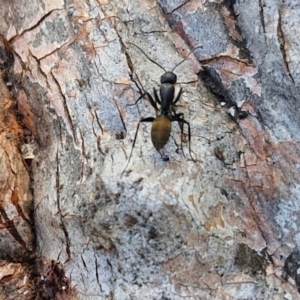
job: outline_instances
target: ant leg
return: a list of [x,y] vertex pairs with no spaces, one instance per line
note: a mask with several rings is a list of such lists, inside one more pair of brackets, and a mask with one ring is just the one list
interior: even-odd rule
[[[181,130],[182,135],[183,133],[184,125],[185,123],[188,127],[188,133],[189,149],[189,153],[191,158],[195,163],[195,160],[192,155],[191,152],[192,152],[191,147],[191,136],[190,123],[184,119],[184,117],[183,113],[179,113],[173,116],[172,115],[171,121],[177,121],[179,123]],[[180,124],[181,122],[181,126]],[[182,143],[182,140],[181,141]]]
[[[171,112],[171,114],[172,112],[174,117],[176,114],[176,109],[175,111],[176,104],[179,100],[181,96],[182,92],[182,88],[180,88],[179,92],[175,99],[172,103],[171,108],[170,106]],[[183,112],[182,114],[178,114],[181,115],[183,116]],[[180,127],[182,126],[179,123]],[[182,131],[183,131],[182,127],[181,130]]]
[[153,90],[156,102],[160,104],[161,106],[161,101],[160,101],[158,96],[157,91],[154,87]]
[[[181,131],[181,135],[183,136],[184,132],[184,123],[180,120],[184,120],[184,115],[185,114],[181,113],[176,114],[174,110],[173,113],[174,111],[174,115],[173,116],[177,118],[178,119],[176,119],[179,125]],[[182,146],[182,137],[181,138],[181,148]]]
[[151,117],[147,117],[149,118],[144,118],[140,119],[139,123],[138,123],[134,138],[134,139],[131,151],[129,157],[128,161],[124,169],[121,174],[123,174],[127,167],[129,163],[132,156],[134,146],[135,146],[136,141],[139,128],[140,124],[140,123],[145,122],[153,122],[155,118]]
[[[146,94],[148,97],[150,103],[157,113],[158,109],[157,104],[156,105],[157,101],[156,101],[154,101],[151,95],[147,92],[146,93]],[[158,95],[155,95],[155,99],[157,100],[156,97]],[[159,101],[158,103],[160,103]]]
[[146,92],[144,93],[132,104],[128,104],[127,106],[132,106],[137,104],[140,100],[146,96],[148,96],[149,102],[150,100],[150,103],[157,112],[158,110],[157,106],[151,95],[147,92]]
[[179,100],[182,93],[182,88],[180,88],[179,92],[175,99],[172,103],[172,105],[175,105]]
[[132,104],[128,104],[127,106],[131,106],[136,105],[143,97],[144,99],[144,97],[147,93],[146,92],[144,93]]
[[188,128],[188,134],[189,148],[189,152],[190,156],[194,163],[196,160],[193,158],[192,153],[192,151],[194,155],[195,154],[191,149],[191,134],[190,123],[187,121],[183,119],[181,120],[182,124],[182,128],[183,130],[183,125],[186,124],[187,124]]

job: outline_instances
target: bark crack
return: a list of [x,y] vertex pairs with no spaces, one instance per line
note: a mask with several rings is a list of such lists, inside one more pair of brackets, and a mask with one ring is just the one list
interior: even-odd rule
[[13,36],[9,41],[9,42],[14,43],[17,39],[18,38],[25,34],[27,32],[31,31],[35,29],[42,24],[44,20],[48,18],[53,12],[58,11],[63,11],[63,9],[53,9],[46,14],[39,20],[38,20],[36,24],[26,29],[22,32],[21,33],[17,33],[17,35]]
[[[267,248],[268,244],[266,236],[265,236],[263,228],[261,228],[261,224],[264,227],[263,222],[260,217],[262,214],[256,207],[253,202],[257,202],[254,200],[256,199],[255,195],[255,191],[253,191],[254,186],[253,186],[250,184],[251,180],[251,175],[250,177],[248,170],[246,165],[246,173],[248,180],[246,181],[250,183],[248,184],[244,182],[242,183],[247,187],[246,191],[247,189],[249,192],[249,203],[253,212],[252,217],[253,215],[253,220],[255,223],[257,228],[261,234]],[[257,200],[259,201],[259,196]]]
[[0,221],[10,233],[19,244],[29,253],[31,252],[27,247],[25,242],[22,238],[15,226],[14,222],[8,218],[7,214],[5,210],[1,204],[0,205],[0,213],[2,216],[4,220],[4,223],[1,219]]
[[93,134],[97,139],[98,137],[98,136],[95,129],[94,125],[96,118],[96,117],[92,111],[91,109],[90,112],[90,113],[92,117],[92,128]]
[[11,200],[14,206],[15,206],[18,213],[30,226],[32,225],[31,221],[25,216],[23,211],[19,203],[20,202],[19,199],[18,192],[15,187],[15,189],[11,191],[13,192],[12,193]]
[[[81,153],[83,157],[87,160],[88,160],[88,158],[86,154],[85,144],[84,141],[84,137],[81,130],[79,128],[79,132],[81,139]],[[80,177],[80,182],[82,183],[84,176],[84,162],[85,161],[81,160]],[[72,197],[76,194],[76,190],[74,190],[74,194],[73,192]]]
[[94,254],[95,262],[95,272],[98,285],[100,289],[101,293],[103,293],[103,290],[100,282],[98,270],[98,263],[97,258]]
[[[68,41],[60,45],[59,48],[55,48],[53,51],[49,52],[43,56],[42,55],[39,59],[38,57],[38,60],[42,60],[52,55],[63,48],[67,46],[69,47],[70,46],[76,41],[74,39],[70,41]],[[30,55],[33,55],[30,50],[29,48],[29,52],[32,54]]]
[[[97,114],[96,110],[95,109],[93,110],[94,114],[93,114],[91,109],[91,113],[93,118],[93,123],[94,125],[94,120],[95,118],[96,122],[98,125],[101,131],[101,132],[103,136],[103,129],[101,125],[101,123]],[[104,155],[103,149],[102,151],[100,144],[101,144],[101,137],[97,135],[95,131],[94,126],[93,127],[93,132],[94,134],[97,138],[97,148],[100,154]]]
[[[127,64],[131,72],[130,74],[129,72],[129,76],[131,80],[134,84],[138,90],[140,94],[141,95],[145,94],[144,89],[143,91],[143,86],[140,81],[138,77],[135,73],[134,70],[132,61],[128,52],[125,50],[124,53],[126,58]],[[117,31],[116,32],[119,38],[120,42],[122,45],[124,49],[127,49],[121,37]],[[133,74],[135,74],[136,79],[134,78]],[[142,88],[139,87],[141,86]]]
[[184,6],[189,2],[191,1],[189,0],[188,0],[184,2],[175,8],[170,12],[166,13],[166,15],[171,15],[172,14],[177,10]]
[[37,64],[37,66],[40,72],[45,79],[47,88],[48,89],[50,90],[50,85],[47,79],[47,75],[44,72],[41,67],[40,61],[41,60],[37,58],[30,50],[31,49],[28,49],[31,56],[33,57]]
[[95,117],[98,125],[101,131],[101,132],[103,136],[103,132],[104,132],[100,121],[98,115],[96,111],[94,109],[95,115]]
[[82,254],[81,253],[81,258],[84,268],[87,269],[87,266]]
[[68,257],[66,261],[67,262],[69,261],[71,256],[70,253],[70,242],[69,235],[63,220],[63,217],[61,209],[60,198],[60,191],[61,187],[60,184],[60,180],[59,159],[59,155],[57,151],[56,158],[56,162],[57,166],[56,173],[56,187],[57,203],[57,207],[60,218],[61,224],[60,222],[60,226],[65,236],[66,242],[66,250]]
[[126,126],[122,115],[119,107],[115,99],[113,97],[113,101],[114,101],[120,117],[123,127],[125,131],[126,133],[127,131]]
[[281,11],[282,10],[278,9],[278,20],[277,33],[278,41],[280,45],[280,50],[282,54],[283,60],[285,66],[289,76],[294,84],[295,84],[294,78],[292,76],[290,70],[289,64],[287,60],[287,54],[285,49],[286,43],[285,37],[284,34],[282,27],[282,16]]
[[100,153],[104,156],[105,155],[103,151],[103,149],[102,151],[100,144],[101,146],[101,138],[99,135],[97,138],[97,148],[99,152]]
[[85,148],[84,137],[81,130],[79,128],[79,133],[82,141],[81,144],[81,152],[83,156],[83,157],[87,159],[86,150]]
[[72,132],[73,138],[76,144],[78,144],[78,139],[77,141],[76,133],[74,125],[72,121],[71,115],[69,109],[67,105],[67,100],[58,81],[54,75],[52,71],[51,72],[52,77],[58,88],[61,95],[63,101],[62,101],[65,114],[67,121]]
[[262,0],[259,0],[259,5],[260,9],[259,11],[261,23],[263,28],[263,32],[266,33],[265,27],[264,12],[264,3],[263,5]]

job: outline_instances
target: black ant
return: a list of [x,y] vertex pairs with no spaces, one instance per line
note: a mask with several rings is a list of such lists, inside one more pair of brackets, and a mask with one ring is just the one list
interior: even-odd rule
[[[129,163],[131,158],[139,129],[140,123],[145,122],[152,122],[151,135],[151,140],[156,150],[160,153],[160,149],[162,149],[169,140],[171,129],[171,122],[177,121],[180,127],[182,136],[185,123],[188,128],[188,132],[189,152],[192,160],[194,160],[191,154],[191,131],[189,122],[184,119],[184,113],[176,113],[174,108],[179,100],[182,93],[182,87],[179,91],[175,99],[174,100],[175,92],[175,85],[177,81],[177,76],[173,72],[178,66],[186,60],[189,55],[202,45],[195,48],[180,62],[170,71],[166,71],[163,67],[153,60],[138,46],[132,43],[128,43],[136,47],[153,63],[160,67],[165,72],[160,79],[160,99],[156,90],[154,87],[153,89],[155,101],[151,95],[147,92],[141,95],[137,101],[132,105],[134,105],[142,98],[146,95],[156,112],[157,117],[149,117],[140,119],[136,131],[128,162],[124,170],[125,170]],[[161,106],[159,110],[157,103]],[[164,160],[168,160],[165,157]]]

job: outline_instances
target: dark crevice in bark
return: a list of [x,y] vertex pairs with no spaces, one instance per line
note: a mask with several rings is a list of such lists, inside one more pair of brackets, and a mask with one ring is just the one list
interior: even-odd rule
[[264,12],[264,3],[263,5],[262,0],[259,0],[259,6],[260,10],[259,12],[260,16],[261,24],[263,28],[263,33],[265,34],[266,32],[265,27]]
[[283,269],[282,278],[287,281],[289,277],[293,278],[296,284],[298,292],[300,293],[300,276],[299,272],[300,264],[300,252],[298,248],[296,247],[295,247],[292,253],[286,258],[285,263]]
[[63,101],[62,101],[65,114],[67,122],[68,121],[69,126],[72,131],[72,135],[75,143],[78,145],[78,141],[75,128],[73,123],[71,115],[67,104],[67,100],[65,95],[64,94],[58,81],[54,75],[52,71],[51,73],[52,77],[55,82],[57,86]]
[[19,33],[17,33],[17,35],[12,37],[9,41],[9,42],[14,43],[19,37],[23,35],[27,32],[29,32],[35,29],[41,25],[42,23],[43,25],[44,20],[48,18],[53,12],[58,11],[62,11],[59,9],[55,9],[50,11],[46,14],[35,24],[29,28],[25,29],[23,32]]
[[280,45],[280,50],[282,54],[283,61],[286,68],[286,70],[293,83],[295,84],[295,82],[291,74],[288,61],[287,60],[287,55],[285,49],[286,42],[285,39],[284,33],[282,29],[282,20],[281,11],[279,8],[278,13],[278,20],[277,33],[278,41]]
[[59,167],[60,165],[59,156],[57,152],[56,159],[57,168],[56,173],[56,188],[57,204],[58,214],[60,215],[60,219],[61,223],[60,225],[63,232],[65,236],[66,246],[66,252],[68,256],[68,258],[66,261],[66,262],[70,260],[71,255],[70,250],[70,240],[68,231],[65,226],[61,209],[60,200],[60,188],[61,190],[60,181],[60,171]]
[[27,255],[32,252],[27,248],[27,246],[25,242],[20,235],[13,221],[9,219],[7,214],[5,210],[1,204],[0,207],[0,213],[2,217],[5,220],[2,223],[5,227],[19,244],[24,248]]

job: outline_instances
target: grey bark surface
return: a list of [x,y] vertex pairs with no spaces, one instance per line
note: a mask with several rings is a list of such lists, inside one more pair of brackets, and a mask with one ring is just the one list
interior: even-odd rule
[[[15,59],[10,80],[14,86],[13,92],[24,127],[32,133],[32,139],[24,144],[35,153],[28,156],[33,195],[32,230],[36,238],[28,250],[24,276],[31,282],[30,293],[23,291],[21,299],[117,299],[299,299],[300,283],[299,266],[300,250],[299,129],[300,43],[299,19],[300,5],[295,1],[150,1],[144,0],[116,1],[58,1],[2,2],[4,22],[0,22],[0,31],[12,47]],[[159,89],[162,70],[130,43],[134,43],[166,70],[172,70],[195,46],[201,46],[173,71],[177,74],[176,94],[183,87],[183,92],[177,108],[191,125],[191,155],[188,148],[188,135],[182,136],[177,122],[173,122],[170,140],[161,152],[170,159],[165,162],[151,143],[151,123],[141,123],[131,159],[127,165],[139,119],[156,115],[147,97],[132,105],[146,91],[153,95],[153,87]],[[23,260],[8,248],[1,259],[24,266]],[[7,282],[3,274],[1,279],[3,299],[9,298],[5,288]],[[36,266],[27,271],[28,263]]]

